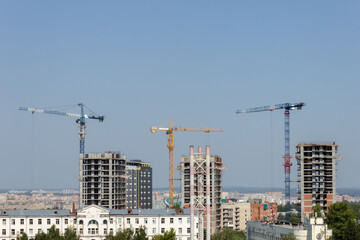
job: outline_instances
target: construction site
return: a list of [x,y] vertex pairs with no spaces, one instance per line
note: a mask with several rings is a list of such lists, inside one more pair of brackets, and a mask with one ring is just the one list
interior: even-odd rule
[[203,231],[205,226],[207,231],[207,236],[221,229],[221,204],[222,182],[222,173],[224,169],[221,157],[210,155],[210,146],[207,145],[204,153],[201,146],[198,147],[198,152],[194,153],[194,146],[190,146],[190,153],[188,157],[183,157],[177,168],[180,172],[181,176],[181,206],[191,209],[191,213],[193,213],[197,210],[199,218],[199,223],[200,235]]
[[334,143],[301,143],[297,145],[297,151],[296,156],[298,168],[298,182],[300,185],[298,190],[300,194],[298,195],[301,205],[301,210],[302,214],[301,218],[302,222],[313,212],[313,206],[318,204],[322,207],[324,212],[326,212],[329,206],[336,201],[336,166],[338,162],[342,157],[336,155],[339,147]]

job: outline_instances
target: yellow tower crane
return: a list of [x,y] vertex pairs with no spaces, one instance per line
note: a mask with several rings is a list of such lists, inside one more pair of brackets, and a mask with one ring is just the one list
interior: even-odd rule
[[168,140],[169,160],[169,208],[173,208],[173,180],[173,150],[174,146],[173,137],[173,132],[176,131],[184,131],[205,132],[207,133],[212,132],[223,132],[223,129],[200,128],[181,128],[173,127],[172,124],[172,120],[170,120],[170,127],[151,127],[150,130],[153,134],[154,133],[158,131],[165,131],[168,136]]

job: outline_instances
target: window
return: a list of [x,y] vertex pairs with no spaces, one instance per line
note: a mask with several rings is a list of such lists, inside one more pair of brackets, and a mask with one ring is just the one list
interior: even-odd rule
[[20,219],[20,224],[23,225],[24,225],[24,219]]
[[190,223],[190,218],[187,218],[187,223]]
[[50,225],[51,223],[51,219],[47,219],[47,224]]
[[33,219],[29,219],[29,224],[32,225],[33,225]]
[[83,225],[83,220],[80,220],[79,223],[81,225]]
[[153,234],[156,234],[156,228],[153,228],[152,231]]
[[41,233],[43,231],[40,229],[38,229],[38,233]]
[[82,234],[83,234],[83,228],[80,228],[79,233]]
[[2,219],[4,220],[2,221],[5,226],[6,223],[6,219]]
[[29,229],[29,235],[33,235],[33,229]]
[[38,224],[41,225],[42,223],[42,219],[38,219]]
[[11,229],[11,235],[15,235],[15,229]]
[[139,218],[135,218],[135,224],[139,224]]
[[182,228],[178,228],[178,234],[182,234]]
[[6,229],[2,229],[2,235],[6,235]]
[[156,224],[156,218],[152,218],[152,223],[155,224]]
[[187,227],[187,233],[190,233],[191,232],[189,227],[188,229]]
[[130,224],[130,218],[127,218],[127,224]]
[[66,219],[64,220],[65,224],[68,224],[68,219]]
[[172,224],[174,222],[172,217],[171,219],[170,217],[170,223]]
[[144,224],[147,224],[148,222],[148,218],[144,218]]
[[180,224],[182,224],[182,218],[178,218],[179,225]]
[[103,220],[103,224],[106,225],[107,225],[107,220]]
[[110,228],[110,234],[113,234],[113,228]]
[[165,222],[165,218],[161,218],[161,223],[164,224]]
[[110,224],[113,224],[113,218],[110,218]]
[[104,231],[104,235],[107,235],[107,228],[105,228]]
[[11,224],[14,225],[15,225],[15,219],[12,219]]
[[165,232],[165,228],[161,228],[161,233],[164,233]]
[[24,233],[24,229],[20,229],[20,234],[22,235]]
[[59,224],[60,220],[59,222],[59,219],[56,219],[56,224]]

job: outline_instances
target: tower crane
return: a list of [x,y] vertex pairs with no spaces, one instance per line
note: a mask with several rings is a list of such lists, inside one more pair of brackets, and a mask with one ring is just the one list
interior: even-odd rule
[[20,107],[19,110],[32,112],[33,114],[36,113],[43,113],[59,115],[73,117],[79,118],[75,122],[79,124],[79,132],[78,132],[80,140],[80,154],[82,154],[82,157],[85,157],[84,152],[85,154],[85,119],[95,119],[100,121],[98,122],[103,122],[104,118],[104,116],[90,115],[84,114],[84,107],[86,108],[85,104],[79,103],[78,105],[80,108],[80,114],[70,113],[57,111],[53,110],[37,108]]
[[214,132],[223,132],[223,129],[202,128],[181,128],[173,127],[172,122],[172,120],[170,120],[170,126],[168,127],[156,127],[154,126],[150,128],[150,132],[154,133],[158,131],[165,131],[168,136],[168,145],[167,145],[169,152],[169,208],[173,208],[173,178],[173,148],[174,150],[173,133],[175,131],[180,131],[207,132],[205,133]]
[[[237,110],[236,113],[249,113],[267,111],[271,111],[284,109],[284,115],[285,125],[284,123],[285,131],[285,153],[283,156],[284,160],[283,167],[284,165],[285,181],[285,200],[286,204],[285,211],[288,213],[290,210],[290,176],[292,163],[291,165],[290,144],[290,110],[301,110],[305,103],[301,102],[299,103],[287,103],[258,107],[254,108],[250,108],[242,110]],[[289,221],[290,214],[286,214],[286,220]]]

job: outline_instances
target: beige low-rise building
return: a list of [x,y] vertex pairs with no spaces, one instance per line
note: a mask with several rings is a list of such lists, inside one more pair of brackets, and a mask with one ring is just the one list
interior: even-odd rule
[[221,228],[227,227],[236,230],[246,230],[246,223],[247,221],[251,221],[251,204],[246,202],[239,202],[233,203],[222,203],[221,210]]

